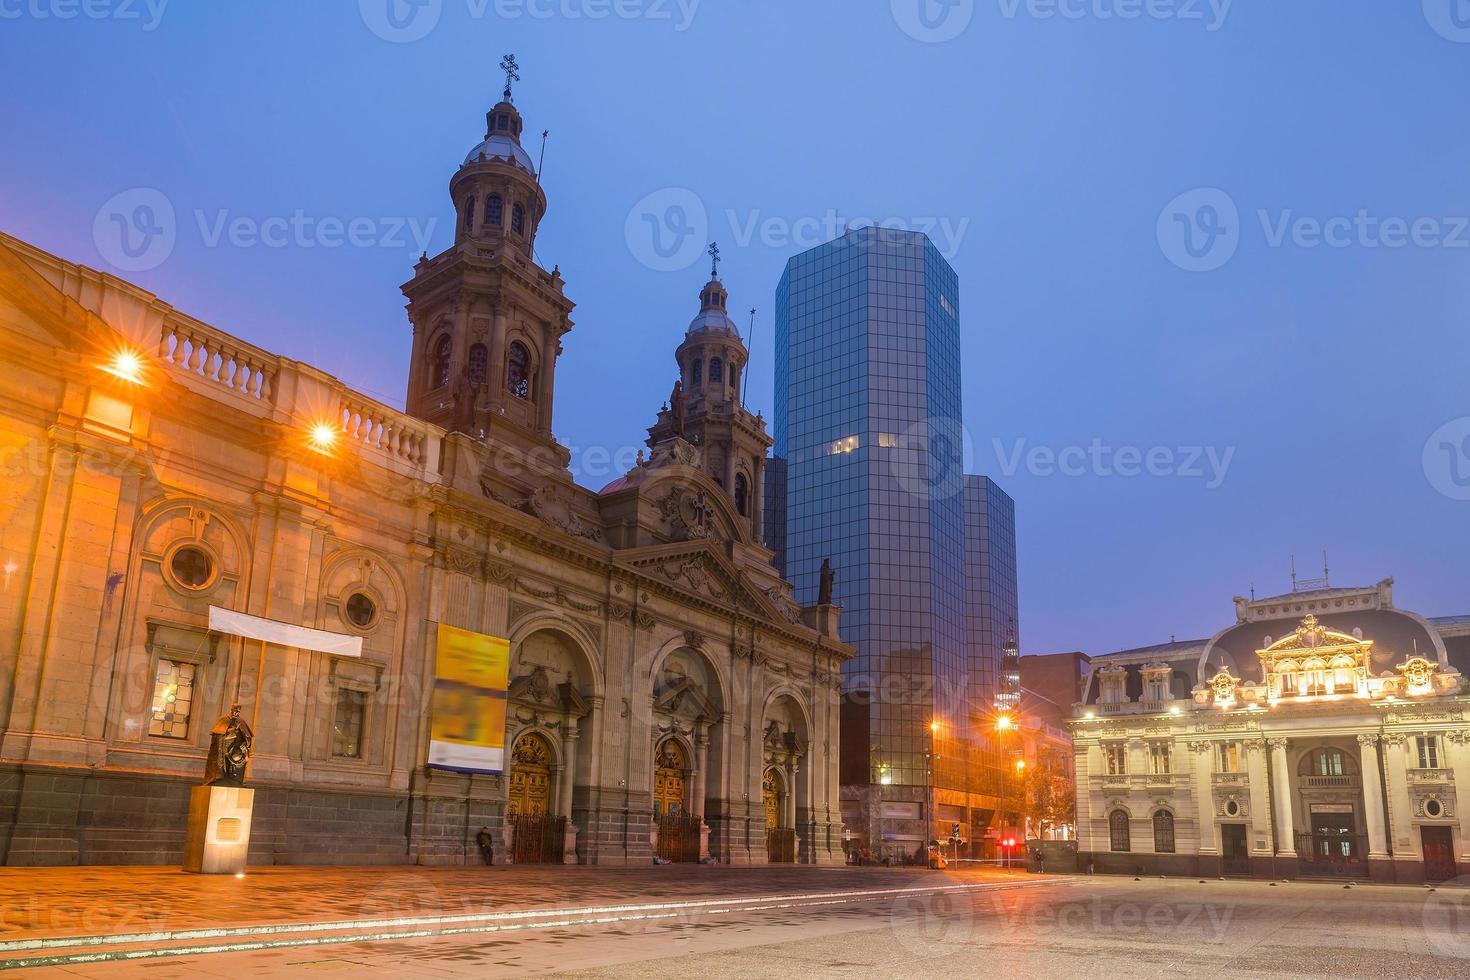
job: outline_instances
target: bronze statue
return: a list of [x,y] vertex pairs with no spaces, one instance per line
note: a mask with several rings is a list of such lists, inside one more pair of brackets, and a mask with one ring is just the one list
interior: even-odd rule
[[247,767],[253,743],[253,732],[248,724],[240,717],[241,707],[238,703],[232,706],[231,710],[217,721],[211,730],[211,742],[206,764],[204,785],[243,786]]
[[685,432],[688,399],[683,387],[682,379],[675,383],[670,399],[670,405],[673,421],[673,430],[676,435],[683,436]]
[[830,559],[824,559],[820,571],[819,598],[819,605],[831,605],[833,600],[833,590],[835,575],[831,566]]

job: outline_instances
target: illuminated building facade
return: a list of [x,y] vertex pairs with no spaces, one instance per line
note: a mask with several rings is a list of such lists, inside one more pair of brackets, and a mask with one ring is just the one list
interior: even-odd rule
[[1464,822],[1470,811],[1470,695],[1463,676],[1470,667],[1470,616],[1431,620],[1393,605],[1392,580],[1364,588],[1313,588],[1264,599],[1235,598],[1236,621],[1208,640],[1185,641],[1093,658],[1091,681],[1073,720],[1080,862],[1100,872],[1351,878],[1407,882],[1449,880],[1470,869],[1470,835]]
[[[841,862],[836,749],[840,665],[853,652],[838,639],[836,609],[797,605],[758,537],[765,427],[740,401],[745,352],[717,276],[701,289],[696,319],[671,339],[670,383],[682,375],[684,393],[656,414],[646,459],[601,492],[575,485],[552,430],[557,359],[573,325],[561,273],[538,266],[532,246],[548,202],[521,140],[522,119],[508,92],[450,182],[456,237],[441,254],[420,259],[404,289],[413,336],[405,412],[374,401],[311,366],[263,350],[181,312],[145,290],[0,234],[0,438],[6,486],[0,513],[0,860],[11,865],[178,863],[184,844],[189,791],[203,773],[211,725],[238,700],[256,736],[248,782],[256,791],[250,863],[478,863],[477,833],[490,827],[497,861],[614,864],[675,860]],[[430,767],[428,709],[439,624],[509,640],[503,775]],[[244,638],[211,628],[210,607],[329,635],[339,653]]]

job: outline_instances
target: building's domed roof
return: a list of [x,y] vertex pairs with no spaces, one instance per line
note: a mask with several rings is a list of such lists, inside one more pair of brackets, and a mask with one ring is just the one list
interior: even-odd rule
[[521,146],[511,137],[497,133],[489,137],[471,149],[464,160],[465,165],[475,163],[483,153],[487,158],[498,158],[507,160],[535,176],[535,168],[529,156]]
[[688,332],[692,333],[706,331],[739,337],[738,329],[733,321],[723,309],[713,308],[701,311],[691,322]]

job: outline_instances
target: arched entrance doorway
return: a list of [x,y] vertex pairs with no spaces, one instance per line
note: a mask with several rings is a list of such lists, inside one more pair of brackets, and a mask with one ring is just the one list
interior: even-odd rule
[[506,819],[512,826],[513,859],[515,863],[562,863],[565,818],[552,814],[552,767],[554,756],[550,742],[538,732],[525,732],[516,739],[512,751]]
[[700,818],[688,812],[690,763],[687,751],[679,740],[671,737],[659,744],[655,757],[653,806],[657,835],[657,856],[671,862],[697,862],[700,858]]
[[765,817],[768,861],[774,863],[794,863],[796,855],[796,831],[787,825],[788,793],[782,773],[775,768],[766,768],[762,782],[762,793]]

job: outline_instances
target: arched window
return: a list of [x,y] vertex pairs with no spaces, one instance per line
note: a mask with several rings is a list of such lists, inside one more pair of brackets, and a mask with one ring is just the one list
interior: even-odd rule
[[472,229],[475,205],[475,199],[472,194],[466,201],[463,219],[463,231],[467,235],[472,233]]
[[484,224],[493,227],[501,227],[503,220],[503,199],[498,195],[491,195],[485,201]]
[[498,114],[496,118],[496,128],[499,130],[508,130],[510,127],[510,117],[506,114]]
[[1306,775],[1317,776],[1343,776],[1351,773],[1345,756],[1341,750],[1334,748],[1322,748],[1312,752],[1305,762],[1303,768]]
[[487,378],[488,356],[487,348],[482,344],[471,345],[468,355],[468,376],[470,381],[475,384],[484,384]]
[[531,358],[527,349],[519,340],[511,343],[507,356],[506,377],[506,387],[515,396],[522,399],[529,399],[531,392]]
[[1174,815],[1166,810],[1157,810],[1153,817],[1154,849],[1156,853],[1175,853]]
[[736,508],[740,516],[748,516],[747,512],[749,488],[747,478],[742,474],[737,474],[735,480],[735,489],[734,493]]
[[1112,811],[1109,818],[1110,838],[1111,850],[1115,852],[1127,852],[1131,850],[1129,822],[1128,814],[1120,809]]
[[515,234],[524,234],[524,209],[522,205],[518,203],[512,207],[511,229]]
[[692,374],[692,387],[702,387],[703,381],[702,369],[703,365],[702,361],[696,360],[693,365]]
[[715,357],[710,360],[709,373],[710,385],[718,385],[723,383],[723,366],[721,358]]
[[739,390],[738,387],[738,369],[733,363],[729,368],[729,385],[738,397]]
[[435,387],[442,387],[448,384],[450,377],[450,368],[453,345],[451,335],[445,334],[439,338],[434,349],[432,375]]

